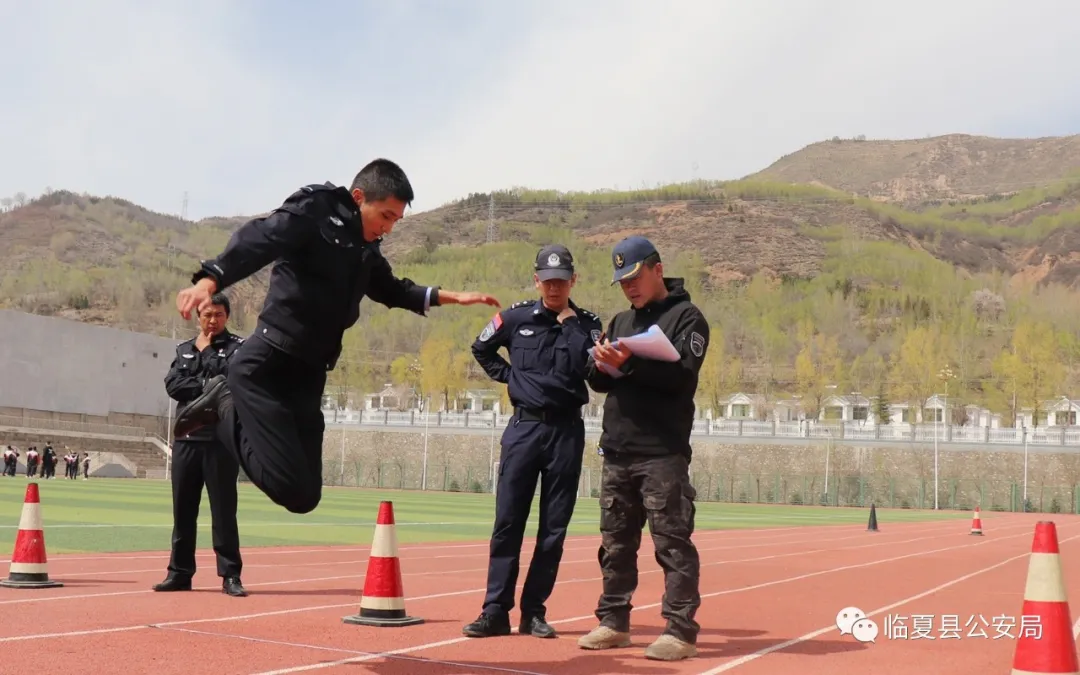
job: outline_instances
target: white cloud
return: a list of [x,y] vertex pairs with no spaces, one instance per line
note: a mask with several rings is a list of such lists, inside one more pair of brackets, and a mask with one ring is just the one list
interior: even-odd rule
[[[1080,44],[1073,38],[1080,21],[1080,2],[1046,0],[1036,4],[957,0],[905,3],[687,0],[521,3],[512,40],[493,41],[490,24],[495,5],[478,5],[445,31],[418,26],[429,4],[401,4],[375,25],[343,16],[336,31],[319,27],[343,10],[331,3],[274,16],[281,3],[265,5],[203,1],[183,5],[116,0],[81,3],[40,0],[36,3],[0,4],[0,21],[15,28],[15,40],[0,43],[0,60],[12,65],[0,110],[5,160],[0,163],[0,193],[39,192],[46,186],[116,194],[157,209],[178,212],[182,192],[190,190],[192,217],[266,211],[303,182],[346,181],[365,161],[379,154],[397,159],[410,172],[423,210],[467,193],[520,184],[561,189],[590,189],[682,180],[692,177],[733,178],[758,170],[784,154],[830,136],[913,137],[952,132],[1011,134],[1080,132],[1059,125],[1080,118],[1080,90],[1072,85]],[[469,68],[439,46],[452,40],[454,49],[477,55]],[[404,68],[421,69],[425,76],[388,87]]]

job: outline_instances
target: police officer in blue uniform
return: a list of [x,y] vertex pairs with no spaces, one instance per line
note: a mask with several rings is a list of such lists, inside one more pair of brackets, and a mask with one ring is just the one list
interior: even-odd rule
[[[543,248],[536,257],[534,281],[541,298],[520,302],[495,315],[471,347],[475,358],[492,380],[507,384],[514,413],[502,437],[494,527],[490,545],[488,588],[480,616],[462,629],[465,636],[484,637],[511,634],[509,613],[513,606],[524,532],[539,478],[540,485],[539,528],[536,546],[521,594],[519,632],[543,638],[555,638],[555,630],[547,623],[545,603],[553,591],[568,525],[575,506],[585,442],[585,430],[580,408],[590,400],[585,380],[589,349],[601,336],[602,323],[595,315],[575,305],[569,296],[576,279],[571,252],[564,246],[554,245]],[[510,354],[509,364],[497,351],[504,346]]]
[[[239,466],[236,458],[224,450],[213,426],[207,426],[176,438],[173,448],[171,477],[174,521],[171,552],[166,579],[152,588],[156,592],[190,591],[196,567],[197,523],[204,484],[208,494],[212,519],[212,541],[223,592],[234,597],[247,596],[240,579],[242,567],[237,518],[238,495],[237,486]],[[219,292],[211,298],[211,304],[198,312],[199,335],[178,345],[175,357],[165,378],[166,394],[183,405],[202,395],[205,383],[210,378],[227,373],[230,360],[245,340],[226,328],[231,309],[228,297]]]

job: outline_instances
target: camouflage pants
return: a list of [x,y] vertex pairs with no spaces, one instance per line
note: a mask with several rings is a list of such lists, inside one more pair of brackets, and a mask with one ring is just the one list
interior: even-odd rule
[[644,525],[648,522],[658,562],[664,573],[665,589],[662,600],[661,616],[667,621],[666,632],[689,643],[695,643],[700,628],[694,619],[701,602],[699,590],[699,555],[691,539],[694,527],[696,493],[688,477],[688,458],[682,456],[630,457],[607,454],[604,458],[599,501],[602,542],[598,552],[604,587],[595,613],[601,624],[620,631],[628,631],[630,627],[631,599],[638,583],[637,556]]

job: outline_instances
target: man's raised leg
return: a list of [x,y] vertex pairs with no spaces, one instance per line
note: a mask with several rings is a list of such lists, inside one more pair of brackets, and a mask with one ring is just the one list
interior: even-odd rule
[[228,396],[222,396],[218,432],[223,443],[235,455],[248,478],[274,502],[295,513],[309,513],[321,500],[322,476],[322,443],[325,424],[320,405],[326,378],[325,371],[313,367],[253,336],[234,354],[228,376]]

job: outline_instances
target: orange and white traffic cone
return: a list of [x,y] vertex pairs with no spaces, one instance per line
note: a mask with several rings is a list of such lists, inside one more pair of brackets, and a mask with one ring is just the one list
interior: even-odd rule
[[397,547],[396,528],[392,502],[383,500],[380,504],[358,615],[343,617],[343,623],[383,627],[396,627],[422,624],[425,619],[408,616],[405,610],[403,583]]
[[9,567],[9,574],[7,578],[0,581],[0,586],[15,588],[48,588],[63,587],[62,583],[50,580],[47,569],[47,559],[40,505],[39,487],[35,481],[27,485],[19,526]]
[[1080,666],[1062,571],[1056,526],[1053,522],[1042,521],[1036,524],[1026,584],[1018,639],[1013,662],[1012,675],[1052,674],[1057,675],[1080,675]]
[[976,506],[973,517],[972,525],[970,534],[981,536],[983,535],[980,513],[980,508]]

